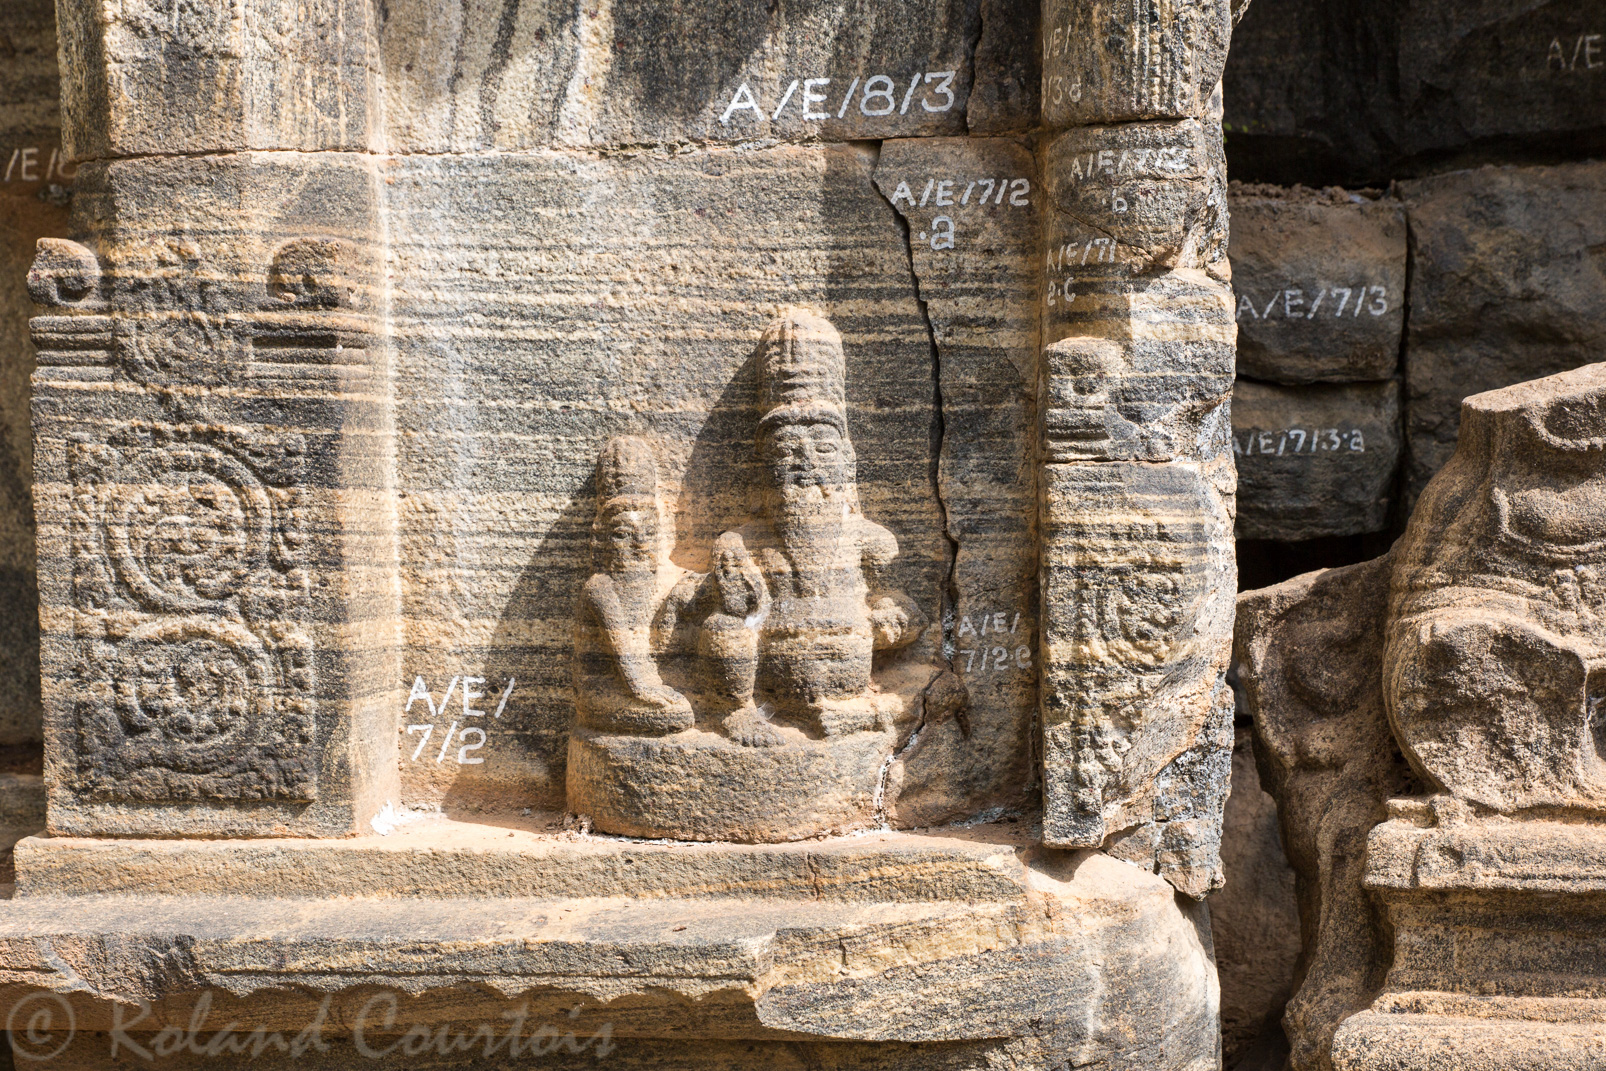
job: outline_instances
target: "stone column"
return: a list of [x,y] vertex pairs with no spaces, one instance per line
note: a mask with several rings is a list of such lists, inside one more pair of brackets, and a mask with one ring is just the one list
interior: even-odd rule
[[46,751],[50,830],[59,835],[341,835],[358,831],[397,794],[393,728],[397,603],[390,375],[385,339],[384,241],[376,164],[377,48],[371,6],[358,0],[218,5],[61,0],[65,150],[79,169],[69,240],[43,240],[28,285],[48,311],[31,325],[39,356],[34,402]]
[[1191,896],[1219,886],[1219,829],[1230,763],[1232,699],[1224,681],[1231,639],[1235,577],[1232,536],[1234,478],[1228,410],[1236,343],[1225,250],[1227,229],[1219,86],[1232,20],[1227,0],[1142,0],[1136,5],[1045,0],[1043,11],[1043,136],[1039,158],[1046,188],[1040,460],[1045,842],[1058,848],[1095,847],[1157,870]]

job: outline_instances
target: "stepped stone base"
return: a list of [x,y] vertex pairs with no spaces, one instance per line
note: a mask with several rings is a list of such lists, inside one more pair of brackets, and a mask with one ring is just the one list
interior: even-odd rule
[[1598,821],[1543,821],[1471,816],[1463,806],[1442,798],[1389,801],[1394,818],[1372,830],[1367,847],[1366,886],[1385,907],[1393,929],[1394,955],[1386,987],[1369,1009],[1345,1020],[1334,1038],[1333,1065],[1337,1071],[1580,1071],[1606,1068],[1606,824]]
[[[258,1029],[290,1040],[313,1024],[325,1049],[295,1059],[271,1050],[251,1067],[296,1066],[513,1066],[504,1045],[511,1025],[548,1043],[569,1032],[589,1048],[542,1054],[542,1066],[595,1066],[599,1044],[613,1047],[605,1065],[635,1068],[1045,1068],[1096,1063],[1103,1067],[1205,1071],[1216,1067],[1217,994],[1206,912],[1154,875],[1099,855],[1030,848],[1029,829],[1000,824],[937,837],[890,833],[796,844],[675,846],[441,822],[406,823],[389,836],[336,841],[94,841],[30,837],[19,845],[19,891],[0,916],[0,1008],[49,1006],[74,1027],[56,1066],[104,1066],[114,1032],[171,1048],[166,1065],[179,1067]],[[610,897],[569,895],[579,887],[613,890]]]

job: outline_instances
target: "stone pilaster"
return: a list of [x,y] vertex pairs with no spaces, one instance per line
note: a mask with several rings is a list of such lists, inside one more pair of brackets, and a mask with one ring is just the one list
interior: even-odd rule
[[66,69],[64,141],[79,159],[70,240],[43,240],[28,285],[47,312],[31,324],[39,358],[34,407],[49,828],[58,835],[338,835],[355,832],[397,795],[393,713],[397,605],[390,372],[386,343],[382,197],[367,140],[370,80],[356,76],[373,52],[367,4],[329,2],[294,17],[243,16],[240,4],[206,7],[63,0],[60,13]]
[[1230,761],[1232,700],[1224,681],[1231,639],[1235,570],[1232,545],[1233,477],[1228,413],[1235,335],[1225,261],[1225,173],[1219,117],[1219,80],[1232,18],[1226,0],[1159,0],[1131,6],[1046,0],[1043,9],[1043,137],[1040,162],[1046,191],[1040,462],[1045,842],[1056,847],[1097,847],[1158,871],[1195,897],[1219,885],[1219,831]]

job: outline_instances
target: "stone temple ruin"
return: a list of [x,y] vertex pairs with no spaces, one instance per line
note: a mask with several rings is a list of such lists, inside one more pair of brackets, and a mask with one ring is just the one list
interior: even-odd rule
[[1606,586],[1606,232],[1606,48],[1584,0],[1514,14],[1446,0],[1346,0],[1319,16],[1288,0],[712,0],[570,3],[541,0],[20,0],[0,17],[0,156],[0,347],[0,635],[0,1011],[15,1066],[784,1069],[988,1071],[1516,1071],[1597,1068],[1606,1057]]

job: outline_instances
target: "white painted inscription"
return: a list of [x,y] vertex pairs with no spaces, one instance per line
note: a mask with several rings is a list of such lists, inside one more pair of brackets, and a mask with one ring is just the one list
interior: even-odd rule
[[1310,290],[1300,287],[1291,287],[1255,294],[1239,290],[1236,317],[1237,321],[1282,319],[1296,321],[1310,321],[1318,319],[1359,318],[1364,314],[1373,317],[1383,316],[1392,308],[1386,287],[1379,285],[1368,285],[1363,282],[1352,287],[1321,287]]
[[1290,427],[1281,429],[1250,429],[1240,432],[1235,428],[1233,437],[1234,453],[1240,456],[1260,455],[1265,456],[1309,455],[1327,453],[1365,453],[1364,435],[1360,428],[1310,428]]
[[1606,69],[1606,36],[1601,33],[1582,33],[1566,39],[1557,36],[1551,40],[1547,50],[1545,63],[1547,71],[1573,72]]
[[[510,676],[499,692],[485,690],[486,677],[458,675],[452,677],[437,705],[423,676],[415,676],[403,715],[405,733],[417,740],[408,760],[415,763],[455,761],[459,765],[475,765],[485,762],[484,756],[473,754],[484,748],[488,740],[487,733],[480,725],[471,723],[471,719],[490,717],[498,720],[503,716],[517,680]],[[430,721],[410,722],[415,706],[421,703],[428,712]],[[496,699],[494,710],[486,711],[475,704]],[[436,731],[448,718],[451,722],[437,738]],[[455,695],[461,708],[451,707]]]
[[961,616],[955,633],[953,655],[963,659],[962,671],[966,674],[1012,670],[1030,670],[1032,666],[1032,650],[1029,634],[1020,632],[1021,612],[1010,614],[1002,611]]
[[931,72],[917,71],[906,81],[886,74],[856,75],[850,79],[823,77],[784,78],[776,85],[773,95],[755,92],[747,81],[740,83],[720,111],[720,124],[727,126],[740,119],[777,121],[792,112],[805,121],[847,118],[851,108],[866,117],[913,114],[949,112],[957,101],[954,85],[957,70]]
[[35,146],[13,147],[0,180],[4,183],[21,182],[47,182],[54,178],[69,182],[76,174],[76,164],[70,164],[61,158],[58,149],[50,148],[46,157],[45,150]]
[[[934,176],[900,178],[890,198],[893,207],[916,209],[929,207],[951,209],[956,213],[999,208],[1009,209],[1030,207],[1031,184],[1028,178],[1005,177],[945,178]],[[953,215],[941,214],[932,218],[927,228],[918,232],[918,240],[926,242],[933,251],[954,249],[958,230]]]

